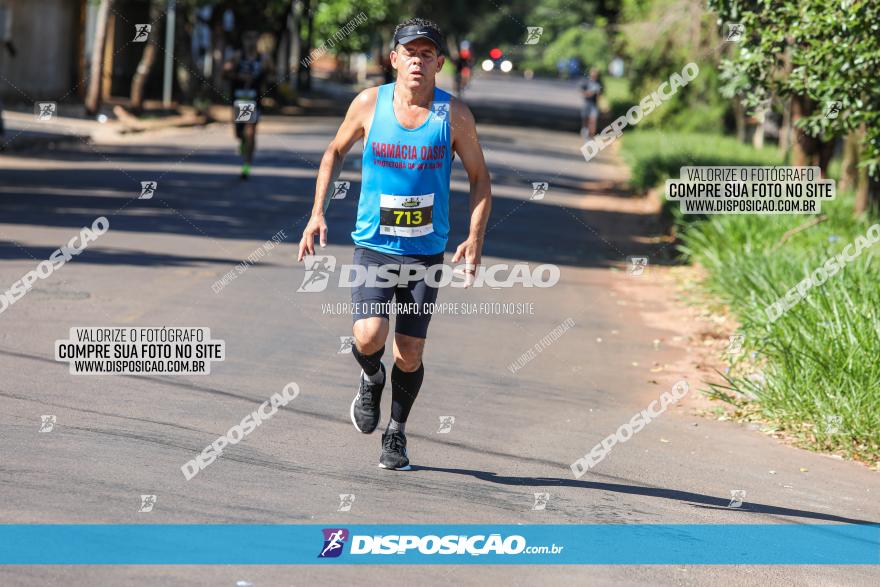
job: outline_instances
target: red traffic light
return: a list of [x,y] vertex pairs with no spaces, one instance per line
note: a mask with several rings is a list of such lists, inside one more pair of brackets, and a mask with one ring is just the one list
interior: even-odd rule
[[501,58],[503,54],[501,50],[498,48],[494,48],[490,50],[489,55],[492,59],[496,60]]

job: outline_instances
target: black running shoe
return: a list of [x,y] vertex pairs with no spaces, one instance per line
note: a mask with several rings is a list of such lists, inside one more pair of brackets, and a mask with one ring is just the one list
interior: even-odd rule
[[387,431],[383,434],[382,441],[382,451],[378,467],[386,469],[407,471],[411,469],[406,446],[406,438],[403,433],[395,431]]
[[[367,434],[372,433],[376,428],[380,420],[380,406],[382,390],[384,389],[385,380],[380,384],[372,384],[364,380],[363,374],[360,375],[360,387],[358,392],[351,405],[350,413],[352,422],[358,431]],[[379,364],[384,376],[385,370],[384,365]]]

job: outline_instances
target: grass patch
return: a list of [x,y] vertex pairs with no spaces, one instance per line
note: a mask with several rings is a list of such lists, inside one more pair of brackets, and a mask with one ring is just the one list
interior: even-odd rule
[[[725,304],[738,319],[744,339],[745,353],[734,357],[724,385],[712,385],[712,396],[736,405],[740,414],[750,419],[760,419],[806,448],[836,452],[880,466],[880,266],[880,246],[869,246],[822,285],[813,287],[804,299],[772,323],[764,310],[836,254],[865,234],[874,220],[855,220],[852,215],[853,194],[838,194],[836,201],[821,204],[828,219],[796,234],[781,244],[782,235],[814,217],[802,215],[720,215],[678,218],[682,254],[706,269],[708,275],[701,287],[719,302]],[[642,191],[659,185],[669,177],[678,177],[681,165],[781,165],[785,161],[775,148],[756,150],[729,137],[641,130],[623,136],[622,154],[632,170],[633,186]]]
[[736,403],[746,397],[755,401],[760,415],[807,447],[838,452],[873,464],[880,460],[880,287],[880,247],[865,247],[860,256],[821,285],[812,288],[801,302],[771,323],[764,309],[864,233],[872,222],[852,219],[852,197],[841,197],[836,201],[822,204],[829,219],[791,237],[785,244],[779,245],[782,235],[811,217],[740,215],[716,216],[689,225],[683,230],[681,251],[709,271],[704,287],[729,307],[738,318],[748,352],[731,369],[726,386],[714,386],[717,397]]

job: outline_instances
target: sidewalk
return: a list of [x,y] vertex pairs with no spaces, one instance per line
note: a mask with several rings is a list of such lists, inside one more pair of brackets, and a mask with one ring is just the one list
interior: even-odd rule
[[95,134],[101,130],[102,123],[69,117],[57,117],[49,121],[38,121],[34,114],[5,110],[2,113],[5,132],[0,138],[0,153],[19,152],[29,151],[37,149],[53,149],[65,144],[75,144],[79,142],[89,142]]
[[32,113],[19,110],[4,110],[2,114],[5,133],[0,139],[0,152],[24,152],[42,149],[51,150],[70,144],[99,142],[110,137],[158,130],[168,128],[202,125],[209,122],[206,117],[198,115],[194,108],[186,106],[178,108],[179,114],[157,116],[137,117],[117,104],[107,113],[102,113],[100,119],[85,116],[82,105],[72,105],[62,109],[59,114],[48,120],[40,120]]

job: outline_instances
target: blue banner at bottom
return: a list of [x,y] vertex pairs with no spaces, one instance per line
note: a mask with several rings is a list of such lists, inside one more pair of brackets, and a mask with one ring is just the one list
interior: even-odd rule
[[239,564],[281,565],[292,564],[821,564],[880,564],[880,525],[789,525],[785,524],[697,525],[337,525],[0,525],[0,564],[97,564],[182,565]]

